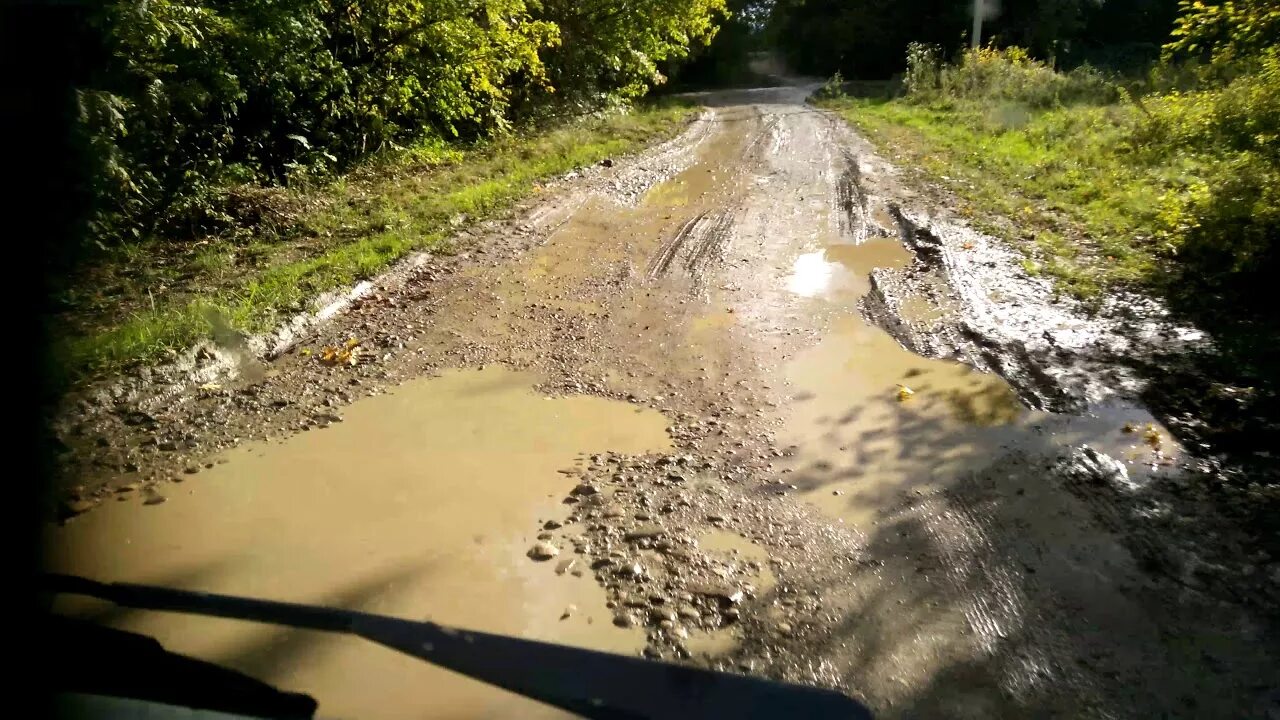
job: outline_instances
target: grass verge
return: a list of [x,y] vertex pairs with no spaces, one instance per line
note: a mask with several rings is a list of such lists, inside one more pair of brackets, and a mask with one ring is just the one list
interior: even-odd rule
[[1095,297],[1107,286],[1159,284],[1169,254],[1153,232],[1164,194],[1180,185],[1182,177],[1197,171],[1193,157],[1172,156],[1162,163],[1134,162],[1126,142],[1139,110],[1130,105],[1074,106],[1038,109],[1012,103],[951,102],[941,106],[873,98],[840,98],[822,101],[869,137],[886,155],[943,183],[961,200],[957,210],[984,231],[1006,240],[1025,254],[1025,269],[1054,277],[1062,288],[1081,298]]
[[273,327],[284,315],[302,310],[311,297],[373,275],[413,250],[450,251],[449,238],[465,225],[500,214],[542,188],[542,182],[575,168],[635,151],[652,142],[675,135],[695,112],[688,104],[669,100],[642,105],[627,113],[595,117],[543,132],[509,137],[475,146],[424,145],[382,155],[346,176],[321,187],[285,189],[244,188],[230,195],[238,221],[225,233],[193,243],[176,243],[157,238],[127,245],[89,260],[84,271],[58,291],[59,313],[52,321],[54,371],[63,384],[86,380],[159,359],[206,337],[212,330],[211,318],[221,318],[240,331],[259,332]]

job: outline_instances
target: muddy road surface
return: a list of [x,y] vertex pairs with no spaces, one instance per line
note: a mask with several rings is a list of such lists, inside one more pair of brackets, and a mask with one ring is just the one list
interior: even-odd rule
[[[679,137],[645,153],[572,174],[507,220],[468,229],[460,255],[409,259],[331,317],[258,342],[259,354],[200,348],[182,365],[115,382],[81,398],[59,426],[70,487],[62,522],[48,527],[49,566],[97,577],[346,607],[840,688],[886,717],[1272,717],[1278,706],[1275,637],[1243,607],[1185,568],[1185,549],[1152,537],[1175,520],[1158,501],[1128,502],[1143,486],[1179,482],[1193,459],[1138,405],[1124,370],[1089,364],[1073,349],[1108,339],[1109,329],[1074,314],[994,242],[965,230],[840,122],[804,103],[811,86],[705,94],[706,111]],[[315,695],[326,717],[557,717],[550,709],[356,641],[240,623],[121,611],[61,600],[64,610],[155,635],[170,648],[228,664],[286,688]]]

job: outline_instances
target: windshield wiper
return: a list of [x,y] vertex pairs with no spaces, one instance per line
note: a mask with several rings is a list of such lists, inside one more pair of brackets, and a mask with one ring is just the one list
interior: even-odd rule
[[340,609],[124,583],[103,583],[78,576],[44,575],[44,588],[51,592],[91,596],[128,608],[187,613],[355,635],[451,670],[589,718],[777,718],[784,717],[860,719],[872,717],[867,709],[852,698],[834,691],[505,636]]

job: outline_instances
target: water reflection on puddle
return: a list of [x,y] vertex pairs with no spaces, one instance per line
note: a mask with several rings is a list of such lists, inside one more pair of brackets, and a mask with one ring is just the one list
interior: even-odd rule
[[871,269],[879,267],[904,267],[910,259],[910,255],[898,242],[885,238],[872,238],[858,244],[833,244],[820,251],[803,254],[796,258],[786,281],[787,290],[799,296],[831,298],[838,296],[861,297],[869,288],[868,275]]

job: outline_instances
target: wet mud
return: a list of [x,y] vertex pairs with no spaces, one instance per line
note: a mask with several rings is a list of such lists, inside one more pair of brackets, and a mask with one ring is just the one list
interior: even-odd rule
[[[949,219],[838,120],[803,103],[810,85],[704,95],[709,110],[674,143],[570,178],[545,200],[471,238],[471,249],[454,258],[419,258],[371,285],[329,322],[308,327],[258,373],[224,375],[167,401],[87,398],[61,424],[72,490],[62,503],[64,523],[49,527],[52,566],[98,577],[335,604],[839,688],[888,717],[1223,717],[1256,715],[1272,707],[1277,675],[1270,631],[1240,604],[1193,583],[1187,553],[1158,541],[1181,520],[1151,487],[1181,483],[1196,456],[1136,402],[1130,373],[1069,351],[1106,333],[1047,301],[1036,279],[1014,274],[1004,251]],[[106,622],[154,633],[171,646],[320,697],[322,711],[384,717],[531,715],[534,706],[431,669],[337,641],[212,621],[207,623],[75,607]],[[323,347],[358,348],[354,364],[324,364]]]

